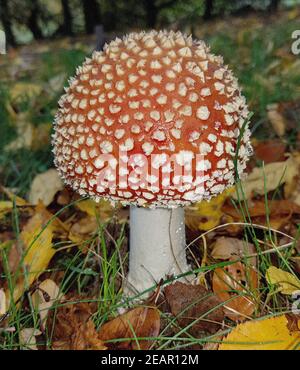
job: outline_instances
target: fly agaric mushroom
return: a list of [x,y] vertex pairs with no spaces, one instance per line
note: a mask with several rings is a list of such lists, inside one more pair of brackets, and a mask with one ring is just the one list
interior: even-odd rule
[[236,79],[220,57],[213,55],[203,41],[196,41],[180,32],[152,31],[130,34],[106,44],[103,51],[95,51],[77,71],[59,102],[60,107],[56,116],[53,140],[56,166],[65,182],[84,196],[89,196],[97,200],[104,198],[114,202],[119,201],[124,205],[130,205],[130,238],[129,271],[126,287],[127,291],[142,292],[167,276],[182,274],[189,270],[185,252],[185,230],[183,206],[211,198],[234,184],[236,168],[239,175],[243,173],[251,151],[250,136],[247,119],[248,111],[245,100],[241,93]]

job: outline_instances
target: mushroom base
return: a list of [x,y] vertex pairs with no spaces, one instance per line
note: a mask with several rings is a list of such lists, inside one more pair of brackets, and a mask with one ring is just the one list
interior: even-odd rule
[[[177,276],[190,270],[189,266],[186,259],[184,209],[181,207],[174,209],[158,208],[154,209],[142,208],[131,206],[130,211],[130,240],[129,263],[129,273],[124,288],[125,295],[130,296],[141,293],[157,284],[168,276]],[[190,281],[194,276],[188,275],[179,280]],[[153,291],[149,291],[144,294],[148,295]]]

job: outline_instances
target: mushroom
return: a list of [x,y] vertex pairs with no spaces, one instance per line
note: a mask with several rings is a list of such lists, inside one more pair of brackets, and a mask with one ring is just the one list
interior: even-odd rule
[[89,196],[97,200],[103,198],[130,206],[130,233],[129,272],[125,287],[127,293],[144,291],[168,276],[184,274],[190,269],[186,259],[185,242],[184,206],[210,199],[234,184],[236,172],[241,176],[251,153],[250,134],[247,121],[248,111],[245,99],[242,95],[236,79],[220,57],[212,54],[206,44],[180,32],[166,31],[150,31],[130,34],[106,44],[103,51],[96,51],[77,69],[75,77],[70,79],[69,86],[59,102],[60,107],[56,115],[53,139],[55,163],[64,181],[83,196]]

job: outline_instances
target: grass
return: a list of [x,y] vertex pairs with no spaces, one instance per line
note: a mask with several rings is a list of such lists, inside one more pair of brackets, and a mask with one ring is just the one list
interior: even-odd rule
[[[284,19],[277,22],[265,25],[261,28],[250,30],[242,26],[229,32],[218,32],[205,35],[215,53],[224,55],[225,60],[232,68],[239,78],[251,109],[255,113],[251,120],[253,126],[258,128],[254,134],[260,138],[270,137],[270,128],[267,123],[266,114],[268,104],[296,100],[299,96],[300,75],[299,70],[295,70],[288,51],[291,31],[297,27],[297,22]],[[38,150],[23,148],[13,151],[4,150],[5,146],[17,137],[18,114],[26,112],[31,118],[32,124],[36,126],[52,121],[61,90],[49,91],[48,86],[53,76],[61,75],[63,79],[73,74],[76,66],[81,63],[87,51],[84,45],[75,50],[71,48],[42,52],[37,56],[35,81],[44,87],[35,99],[24,96],[13,102],[10,95],[14,85],[12,80],[8,80],[0,86],[0,120],[1,124],[0,147],[0,181],[4,186],[15,189],[20,196],[26,195],[35,175],[52,166],[52,157],[49,143]],[[63,293],[76,292],[80,302],[95,302],[98,308],[92,319],[98,328],[110,319],[117,316],[120,310],[128,303],[121,300],[120,282],[124,278],[127,262],[126,252],[128,231],[124,223],[113,235],[110,231],[110,226],[113,221],[103,223],[99,218],[97,231],[88,239],[81,243],[75,248],[60,240],[55,241],[54,247],[59,250],[50,266],[40,278],[61,275],[60,289]],[[243,240],[254,244],[257,252],[259,284],[258,289],[248,291],[259,303],[254,317],[271,317],[290,311],[291,298],[283,298],[265,278],[267,269],[274,264],[295,275],[291,259],[294,243],[282,249],[278,247],[280,233],[272,229],[270,222],[269,197],[265,194],[266,218],[266,227],[254,224],[251,218],[248,205],[240,181],[236,187],[239,195],[238,201],[231,200],[241,215],[244,225]],[[222,334],[228,333],[234,324],[227,319],[221,332],[195,339],[188,331],[190,327],[210,313],[208,311],[188,326],[181,328],[174,317],[162,312],[163,327],[158,338],[151,338],[155,349],[176,349],[211,343],[218,343]],[[19,334],[23,327],[39,329],[39,313],[31,302],[30,287],[17,303],[12,301],[6,321],[5,327],[14,327],[15,331],[0,331],[0,349],[9,349],[20,348]],[[3,268],[0,272],[0,282],[6,280],[12,296],[16,285],[16,277],[28,273],[21,261],[14,277],[9,271],[9,251],[12,245],[0,245],[0,251]],[[18,207],[14,207],[11,217],[5,216],[6,224],[13,225],[14,240],[19,241],[21,227]],[[211,261],[209,265],[194,269],[195,273],[204,273],[208,278],[214,270],[232,263]],[[198,235],[186,248],[199,249],[199,241],[208,236],[208,232]],[[49,330],[44,333],[43,343],[47,349],[51,347],[53,331]],[[32,80],[31,74],[25,71],[22,76],[22,81],[27,82]],[[54,214],[59,216],[75,205],[70,204]],[[295,140],[294,136],[288,136],[284,139],[293,147]],[[281,183],[273,195],[280,196]],[[262,243],[271,247],[269,251],[263,250]],[[247,256],[241,260],[246,265],[250,263]],[[55,304],[51,310],[56,311],[62,304]],[[295,242],[299,240],[300,232],[299,224]],[[222,225],[211,231],[217,231],[226,226]],[[114,341],[126,341],[125,337]],[[11,115],[11,108],[16,113]],[[150,290],[156,290],[154,285]],[[79,302],[75,299],[74,304]]]
[[[110,251],[105,240],[105,225],[99,225],[98,231],[90,241],[90,248],[86,255],[76,248],[73,252],[65,253],[61,256],[62,260],[49,269],[53,274],[57,270],[63,271],[63,277],[60,287],[65,294],[75,288],[82,297],[79,302],[97,302],[98,310],[94,317],[94,322],[99,327],[110,318],[118,315],[118,311],[124,304],[120,299],[120,291],[116,290],[115,283],[116,275],[120,273],[123,262],[119,260],[117,250]],[[218,343],[220,335],[229,333],[231,322],[227,322],[223,330],[214,335],[208,335],[198,339],[188,333],[188,329],[198,321],[203,319],[211,312],[209,311],[184,328],[179,328],[175,318],[162,313],[162,317],[165,321],[165,325],[158,338],[151,338],[154,348],[161,349],[183,348],[206,343]],[[16,332],[4,334],[5,341],[0,344],[0,349],[18,348],[20,328],[29,327],[39,328],[39,312],[34,309],[23,311],[18,305],[12,304],[8,323],[8,327],[16,327]],[[272,317],[289,311],[282,303],[272,286],[264,285],[256,292],[248,292],[251,294],[265,296],[266,301],[262,300],[259,307],[264,307],[263,311],[258,310],[257,316]],[[84,293],[88,290],[88,277],[97,279],[101,279],[100,284],[99,295],[93,299],[84,299]],[[260,279],[264,280],[266,270],[272,263],[269,258],[269,254],[262,254],[259,247],[257,253]],[[203,267],[194,270],[194,273],[208,273],[217,268],[226,266],[233,262],[220,262]],[[14,277],[10,274],[7,264],[7,252],[4,248],[2,252],[2,258],[6,263],[5,277],[9,282],[10,292],[14,293]],[[285,251],[281,253],[275,249],[278,260],[278,264],[282,263],[284,268],[289,267],[289,256]],[[251,220],[245,220],[245,226],[251,229],[252,236],[251,241],[259,245],[255,225],[251,225]],[[95,260],[95,255],[97,262],[101,265],[100,272],[89,267],[89,260]],[[121,247],[124,239],[124,229],[120,234],[116,244]],[[47,347],[51,345],[51,333],[46,333],[46,339]],[[266,227],[265,239],[269,242],[271,229]],[[94,250],[96,245],[100,246],[102,254],[96,254]],[[177,332],[171,336],[167,335],[170,329]],[[61,304],[55,304],[52,309],[57,310]],[[125,337],[111,342],[125,341]],[[247,257],[242,261],[247,265]],[[173,279],[163,282],[167,284]],[[155,286],[148,290],[155,290]],[[111,251],[111,256],[106,252]],[[79,303],[75,299],[74,304]],[[222,305],[227,304],[223,301]],[[240,294],[242,292],[234,292]]]

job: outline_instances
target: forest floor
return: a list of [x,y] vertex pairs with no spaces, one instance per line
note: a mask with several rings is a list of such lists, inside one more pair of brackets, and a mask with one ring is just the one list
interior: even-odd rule
[[238,77],[252,113],[251,125],[254,154],[249,164],[247,179],[209,202],[202,202],[186,209],[186,228],[188,257],[196,275],[193,285],[176,282],[160,292],[160,286],[154,287],[151,298],[128,309],[122,299],[122,285],[128,269],[128,208],[113,208],[104,201],[97,204],[88,199],[82,199],[63,186],[54,168],[50,144],[53,119],[59,98],[68,78],[91,51],[96,41],[92,38],[64,39],[38,43],[12,50],[5,56],[0,56],[0,262],[0,349],[30,348],[35,349],[185,349],[223,349],[240,348],[263,349],[300,349],[300,71],[300,56],[291,54],[292,32],[300,28],[298,9],[270,19],[253,16],[211,22],[195,27],[195,36],[208,42],[215,53],[220,54]]

